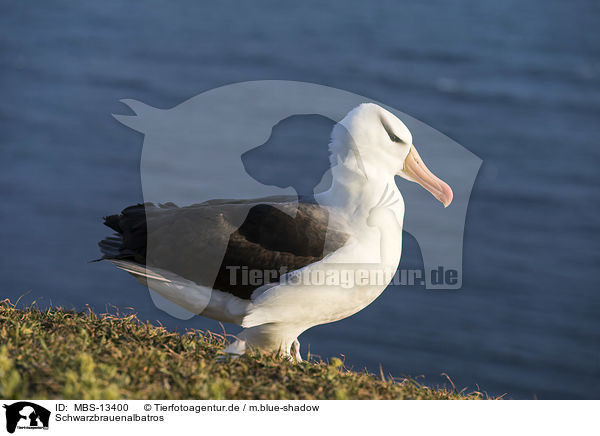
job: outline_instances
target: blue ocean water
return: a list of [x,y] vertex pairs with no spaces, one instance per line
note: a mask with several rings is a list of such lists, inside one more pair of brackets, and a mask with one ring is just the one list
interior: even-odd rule
[[[126,113],[119,99],[131,98],[167,109],[205,90],[240,81],[270,79],[307,81],[345,89],[383,102],[416,117],[456,140],[484,160],[469,205],[465,234],[463,288],[459,291],[426,291],[421,287],[390,288],[367,309],[344,321],[312,329],[300,337],[304,350],[325,357],[344,355],[348,366],[401,375],[421,376],[430,385],[444,384],[446,372],[457,386],[520,398],[596,398],[600,382],[600,254],[599,235],[600,93],[600,4],[591,0],[516,2],[471,1],[414,3],[390,2],[376,5],[355,1],[331,4],[310,1],[287,5],[278,1],[247,4],[150,1],[137,5],[111,1],[89,3],[4,1],[0,7],[0,265],[2,297],[58,305],[80,309],[88,305],[97,310],[133,307],[140,317],[174,328],[222,329],[216,322],[197,317],[187,322],[171,318],[154,307],[145,290],[130,277],[107,264],[86,262],[98,257],[96,242],[109,233],[100,218],[142,200],[139,166],[143,136],[119,124],[110,113]],[[402,266],[419,265],[418,245],[406,237]]]

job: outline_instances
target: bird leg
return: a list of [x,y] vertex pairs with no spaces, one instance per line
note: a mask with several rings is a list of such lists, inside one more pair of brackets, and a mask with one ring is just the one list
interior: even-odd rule
[[227,346],[223,351],[224,355],[222,355],[218,360],[223,360],[229,358],[233,358],[231,359],[237,358],[244,354],[246,350],[246,341],[238,339]]
[[299,340],[295,339],[291,346],[290,353],[295,359],[298,363],[303,361],[301,357],[300,350],[300,345]]

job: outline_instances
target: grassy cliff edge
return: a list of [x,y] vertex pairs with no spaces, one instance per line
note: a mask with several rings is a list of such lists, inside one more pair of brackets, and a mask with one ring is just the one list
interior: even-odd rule
[[0,303],[0,397],[14,399],[233,399],[479,399],[486,396],[478,392],[468,393],[426,387],[410,379],[398,380],[347,370],[340,359],[333,358],[326,362],[312,360],[297,364],[272,355],[254,351],[237,359],[218,360],[226,340],[222,335],[194,330],[181,334],[139,321],[135,315],[105,314],[99,316],[92,312],[76,312],[55,308],[43,310],[34,306],[22,310],[6,300]]

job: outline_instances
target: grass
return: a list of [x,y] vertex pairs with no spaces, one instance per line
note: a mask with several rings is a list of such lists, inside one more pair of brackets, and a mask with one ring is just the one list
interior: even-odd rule
[[444,389],[431,389],[410,379],[396,380],[347,370],[340,359],[332,358],[327,362],[311,360],[297,364],[270,354],[254,351],[237,359],[217,360],[227,340],[222,335],[194,330],[181,334],[139,321],[135,315],[105,314],[99,316],[91,311],[76,312],[55,308],[43,310],[33,306],[20,310],[7,300],[0,302],[0,397],[14,399],[309,399],[479,399],[487,397],[479,392],[467,393]]

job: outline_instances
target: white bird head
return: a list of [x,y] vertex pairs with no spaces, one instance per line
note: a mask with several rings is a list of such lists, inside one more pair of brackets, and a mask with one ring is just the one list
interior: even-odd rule
[[352,110],[337,124],[332,133],[332,142],[330,147],[333,154],[340,154],[343,148],[350,149],[353,153],[352,159],[357,168],[366,174],[367,178],[374,176],[388,176],[398,175],[408,180],[419,184],[428,191],[446,207],[452,202],[453,194],[448,184],[438,178],[426,167],[413,144],[412,134],[402,121],[388,111],[373,103],[364,103]]

